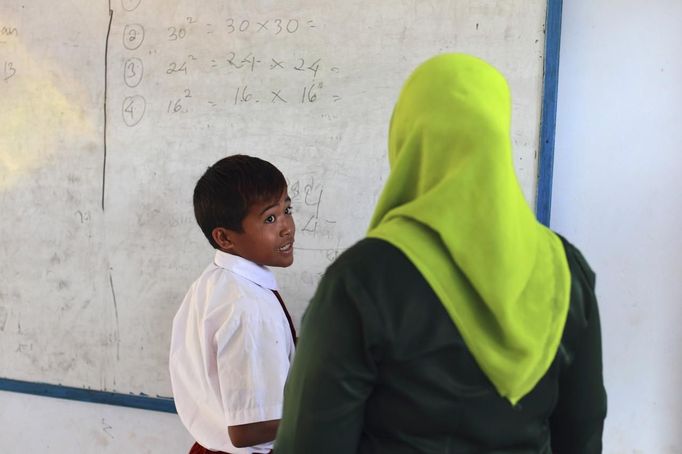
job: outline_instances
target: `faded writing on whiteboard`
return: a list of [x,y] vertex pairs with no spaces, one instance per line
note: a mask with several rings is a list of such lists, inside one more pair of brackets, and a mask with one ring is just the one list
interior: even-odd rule
[[219,19],[218,23],[208,22],[200,23],[195,17],[187,16],[184,24],[174,24],[170,25],[166,28],[167,40],[176,42],[188,38],[193,34],[199,33],[210,34],[218,34],[222,33],[233,34],[268,34],[274,36],[284,36],[296,34],[300,32],[317,28],[314,20],[310,19],[285,18],[265,19],[254,20],[241,18],[237,19],[233,18],[226,18],[222,24]]
[[124,26],[123,37],[123,44],[126,49],[131,50],[135,50],[139,48],[142,44],[144,40],[145,36],[145,32],[144,27],[140,24],[128,24]]
[[19,35],[18,30],[16,27],[8,26],[2,25],[4,26],[0,26],[0,37],[15,37]]
[[9,81],[11,78],[15,76],[17,72],[16,67],[15,67],[13,62],[3,62],[3,67],[2,80],[5,82]]
[[276,55],[256,55],[250,52],[239,54],[234,51],[230,51],[222,56],[213,56],[207,60],[207,64],[193,55],[189,55],[185,58],[172,61],[167,64],[166,75],[173,75],[178,74],[187,75],[194,71],[204,74],[209,70],[242,70],[246,72],[255,72],[259,70],[264,70],[281,73],[286,70],[310,75],[311,80],[315,80],[319,72],[324,70],[336,74],[340,73],[340,68],[323,62],[321,57],[305,55],[286,59]]

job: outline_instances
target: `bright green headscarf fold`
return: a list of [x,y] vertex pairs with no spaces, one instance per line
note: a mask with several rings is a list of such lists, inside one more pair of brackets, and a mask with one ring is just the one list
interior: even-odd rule
[[512,162],[510,131],[510,94],[503,75],[481,60],[464,54],[446,54],[432,58],[417,68],[405,84],[394,110],[389,133],[389,153],[390,173],[371,221],[368,236],[384,239],[402,250],[422,274],[440,299],[479,365],[500,393],[514,404],[534,387],[550,366],[560,343],[569,303],[570,276],[561,239],[538,222],[525,200],[516,178]]

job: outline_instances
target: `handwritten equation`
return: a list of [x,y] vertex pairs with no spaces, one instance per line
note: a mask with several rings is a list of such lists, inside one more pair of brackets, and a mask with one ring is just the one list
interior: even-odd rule
[[[193,46],[190,41],[193,36],[205,41],[202,36],[219,33],[228,35],[255,34],[276,36],[297,34],[318,28],[314,20],[303,18],[273,18],[229,17],[211,22],[202,21],[192,16],[186,16],[183,22],[153,29],[156,35],[150,40],[146,26],[137,22],[123,23],[121,41],[124,51],[124,58],[122,79],[128,93],[122,98],[121,113],[124,124],[130,128],[139,125],[147,113],[148,102],[144,92],[139,90],[148,76],[145,71],[145,59],[153,58],[153,79],[156,87],[165,86],[164,79],[174,92],[164,101],[154,103],[154,114],[162,113],[174,117],[193,112],[220,109],[245,108],[249,106],[306,106],[338,103],[343,96],[333,88],[333,79],[341,72],[341,68],[319,55],[278,55],[274,52],[252,52],[235,49],[218,50],[214,55],[192,52]],[[229,78],[221,86],[221,97],[196,96],[193,82],[204,80],[207,76]],[[144,0],[120,0],[126,14],[125,19],[135,19],[134,12]],[[186,53],[181,57],[162,57],[163,53],[177,54],[179,50]],[[158,37],[159,30],[165,34]],[[158,72],[160,65],[164,74]],[[143,45],[150,41],[155,44]]]
[[191,54],[182,59],[169,61],[165,70],[166,75],[181,75],[186,76],[198,73],[203,74],[212,72],[229,74],[240,73],[253,73],[259,71],[268,71],[272,73],[290,73],[307,74],[313,80],[327,72],[326,76],[338,74],[341,69],[337,66],[327,65],[321,57],[311,56],[295,57],[289,60],[276,56],[259,56],[249,52],[241,54],[231,51],[222,56],[202,60]]
[[[277,18],[252,21],[248,19],[239,19],[229,18],[225,19],[223,24],[199,23],[197,19],[187,16],[185,24],[167,26],[165,39],[170,42],[180,42],[186,40],[194,35],[201,34],[211,35],[220,32],[227,34],[268,33],[274,36],[282,34],[287,35],[292,35],[304,29],[312,29],[317,28],[313,20],[292,18],[286,19]],[[125,47],[132,50],[140,46],[144,38],[144,28],[142,24],[136,23],[126,25],[123,38]]]
[[286,36],[317,28],[314,20],[310,19],[288,18],[261,18],[257,19],[228,17],[215,23],[201,22],[198,19],[191,16],[186,16],[185,23],[167,27],[167,37],[168,41],[175,41],[182,40],[193,34],[208,34],[223,33],[227,35],[240,34],[257,34],[275,36],[281,35]]

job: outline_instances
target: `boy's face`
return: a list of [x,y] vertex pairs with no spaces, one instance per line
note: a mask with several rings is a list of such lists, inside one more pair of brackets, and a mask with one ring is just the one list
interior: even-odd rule
[[244,258],[260,265],[282,267],[289,267],[293,262],[293,248],[295,232],[295,226],[292,214],[291,200],[286,188],[278,199],[255,203],[250,206],[247,214],[242,223],[243,232],[237,232],[222,228],[216,228],[213,232],[214,238],[224,251]]

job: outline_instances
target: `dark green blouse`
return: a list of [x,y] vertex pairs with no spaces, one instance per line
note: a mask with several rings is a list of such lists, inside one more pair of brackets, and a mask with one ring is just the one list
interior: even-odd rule
[[377,239],[365,239],[350,248],[327,270],[303,318],[297,351],[285,390],[284,410],[275,446],[275,454],[430,453],[562,453],[575,454],[600,452],[603,423],[606,413],[606,394],[603,386],[599,314],[594,293],[594,275],[578,250],[563,240],[572,276],[570,309],[560,348],[554,363],[536,387],[515,406],[499,396],[468,351],[457,329],[430,287],[402,252],[388,243]]

